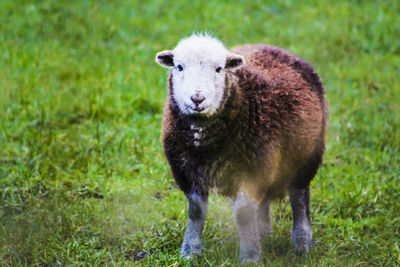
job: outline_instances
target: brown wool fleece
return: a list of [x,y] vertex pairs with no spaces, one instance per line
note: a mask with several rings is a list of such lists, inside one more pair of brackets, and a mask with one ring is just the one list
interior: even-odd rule
[[224,195],[235,197],[239,190],[244,190],[256,200],[260,201],[270,198],[283,197],[288,187],[306,188],[316,173],[321,162],[325,147],[325,132],[328,116],[327,103],[324,97],[325,90],[318,76],[310,64],[284,50],[264,45],[246,45],[232,48],[231,52],[244,56],[246,64],[235,72],[226,71],[226,85],[223,101],[217,113],[209,117],[194,115],[182,115],[173,97],[174,90],[170,73],[169,82],[169,95],[164,109],[163,132],[162,138],[165,153],[178,186],[187,194],[195,191],[201,194],[207,194],[210,188],[215,188]]

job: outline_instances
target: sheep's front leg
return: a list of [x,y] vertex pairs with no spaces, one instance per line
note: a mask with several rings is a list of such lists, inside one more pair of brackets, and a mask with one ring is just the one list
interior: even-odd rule
[[201,196],[195,193],[187,195],[188,203],[189,201],[188,220],[187,227],[184,240],[182,245],[181,252],[181,257],[188,259],[199,256],[201,252],[202,246],[202,231],[207,211],[208,198],[206,194]]
[[306,253],[310,249],[312,240],[312,233],[310,225],[309,210],[309,187],[303,189],[291,188],[289,189],[290,201],[292,209],[293,214],[293,218],[292,241],[297,253]]
[[242,192],[237,197],[234,202],[235,218],[240,240],[240,263],[243,263],[247,261],[258,261],[260,257],[261,253],[260,238],[258,230],[258,219],[257,221],[258,204],[250,199],[246,194]]

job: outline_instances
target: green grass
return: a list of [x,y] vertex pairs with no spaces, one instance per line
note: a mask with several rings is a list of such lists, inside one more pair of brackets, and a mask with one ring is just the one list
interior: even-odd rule
[[[178,258],[185,227],[187,205],[183,195],[174,184],[160,144],[160,130],[163,104],[166,96],[166,71],[153,63],[156,51],[173,48],[179,40],[195,31],[211,30],[229,47],[244,43],[267,43],[287,49],[311,62],[322,77],[328,92],[327,97],[330,104],[330,123],[326,156],[323,165],[311,186],[313,233],[319,242],[305,258],[294,256],[290,238],[291,214],[287,199],[273,206],[273,234],[264,241],[262,263],[273,266],[302,265],[320,266],[400,265],[400,25],[399,20],[400,6],[398,1],[268,1],[238,1],[234,4],[224,1],[56,1],[24,1],[2,0],[0,7],[0,265],[102,265],[175,266],[188,264]],[[204,255],[197,263],[201,266],[238,266],[238,239],[228,200],[212,195],[204,236]]]

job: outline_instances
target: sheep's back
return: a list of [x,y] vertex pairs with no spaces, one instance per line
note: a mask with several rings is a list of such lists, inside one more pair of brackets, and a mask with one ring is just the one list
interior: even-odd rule
[[290,88],[305,88],[310,87],[323,96],[326,92],[318,75],[314,70],[311,64],[283,49],[267,45],[257,44],[255,45],[245,45],[232,48],[231,51],[244,56],[247,66],[253,69],[261,71],[265,73],[270,81],[283,87]]

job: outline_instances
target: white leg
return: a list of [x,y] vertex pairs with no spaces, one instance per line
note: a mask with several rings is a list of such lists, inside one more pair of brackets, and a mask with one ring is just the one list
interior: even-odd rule
[[272,230],[270,214],[270,200],[267,199],[260,203],[258,209],[258,226],[260,238],[261,240],[265,238]]
[[193,257],[197,257],[200,255],[202,247],[202,231],[207,211],[208,200],[207,196],[200,196],[194,193],[187,196],[189,203],[188,220],[187,227],[184,240],[182,246],[180,256],[186,259],[189,259]]
[[240,264],[249,261],[258,261],[260,257],[261,253],[260,239],[258,230],[258,226],[257,213],[258,207],[257,203],[253,201],[244,193],[240,193],[234,202],[235,218],[240,240]]

